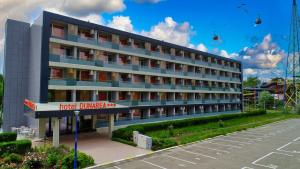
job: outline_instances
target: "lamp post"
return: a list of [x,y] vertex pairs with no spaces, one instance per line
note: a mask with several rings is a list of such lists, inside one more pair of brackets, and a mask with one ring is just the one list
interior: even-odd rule
[[75,133],[75,137],[74,152],[74,169],[77,169],[77,149],[78,135],[79,121],[79,120],[78,116],[80,111],[77,110],[75,111],[74,112],[76,120],[76,126]]

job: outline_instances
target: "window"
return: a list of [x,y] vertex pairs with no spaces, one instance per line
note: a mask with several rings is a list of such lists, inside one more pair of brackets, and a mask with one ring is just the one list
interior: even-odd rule
[[62,26],[53,24],[52,27],[52,36],[60,38],[64,38],[65,34],[64,31],[64,27]]
[[51,68],[50,75],[50,79],[62,79],[63,77],[63,70],[58,68]]

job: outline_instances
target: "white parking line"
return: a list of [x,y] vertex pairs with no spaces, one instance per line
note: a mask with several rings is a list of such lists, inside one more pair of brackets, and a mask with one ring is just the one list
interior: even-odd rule
[[252,169],[254,168],[246,167],[244,167],[242,168],[240,169]]
[[203,154],[196,152],[189,151],[182,148],[180,148],[182,151],[192,154],[206,157],[214,159],[218,159],[217,158]]
[[251,163],[254,165],[263,167],[267,168],[276,169],[279,167],[273,164],[268,165],[258,164],[257,162],[267,157],[268,156],[270,156],[272,154],[279,154],[288,156],[292,157],[293,155],[286,154],[282,153],[275,152],[271,152],[266,155],[258,159]]
[[300,140],[300,137],[297,138],[292,141],[296,141]]
[[230,142],[242,144],[244,145],[245,144],[249,144],[249,145],[253,143],[245,142],[244,142],[233,140],[229,140],[221,138],[217,138],[217,139],[214,140],[218,140]]
[[114,168],[118,169],[122,169],[120,167],[114,166]]
[[254,140],[257,141],[261,141],[261,138],[253,139],[242,137],[237,136],[227,135],[226,137],[238,138],[247,140],[254,141]]
[[207,147],[200,146],[198,145],[193,145],[197,147],[206,149],[220,152],[229,153],[231,153],[229,151],[221,150]]
[[244,133],[238,133],[236,134],[241,134],[247,136],[254,137],[263,138],[261,137],[265,138],[267,136],[265,135],[258,135],[250,133],[246,133],[242,132]]
[[164,156],[166,156],[180,161],[186,162],[191,164],[196,165],[197,163],[190,161],[179,158],[171,156],[167,154],[164,154]]
[[166,168],[153,163],[143,160],[140,161],[142,161],[153,166],[163,169],[168,169]]
[[243,148],[240,146],[236,146],[223,144],[211,142],[207,141],[208,143],[218,145],[229,147],[238,148]]
[[276,150],[289,153],[298,153],[296,154],[300,153],[300,151],[292,150],[294,151],[281,150],[285,147],[286,147],[291,144],[298,144],[296,143],[290,142],[286,144],[281,147],[276,149]]

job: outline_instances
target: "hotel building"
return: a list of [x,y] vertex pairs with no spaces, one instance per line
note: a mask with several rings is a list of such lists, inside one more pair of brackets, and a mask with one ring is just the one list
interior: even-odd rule
[[[40,137],[53,134],[55,145],[59,143],[59,134],[71,132],[74,128],[74,109],[80,109],[80,130],[85,131],[108,127],[110,133],[114,127],[126,126],[126,125],[184,118],[191,118],[208,115],[238,112],[242,111],[242,75],[241,62],[162,41],[138,35],[48,12],[44,12],[33,24],[8,19],[6,25],[5,57],[4,74],[5,80],[4,103],[4,132],[20,125],[25,125],[37,128]],[[24,99],[26,105],[24,109]]]

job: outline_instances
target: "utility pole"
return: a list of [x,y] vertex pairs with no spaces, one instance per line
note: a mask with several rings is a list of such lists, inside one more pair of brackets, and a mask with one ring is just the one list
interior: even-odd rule
[[288,105],[288,107],[296,107],[294,106],[298,103],[299,97],[299,85],[298,87],[300,71],[299,62],[300,47],[299,46],[299,19],[297,5],[297,0],[293,0],[292,7],[292,14],[290,26],[290,33],[288,51],[286,66],[286,72],[284,84],[284,97],[285,109]]

